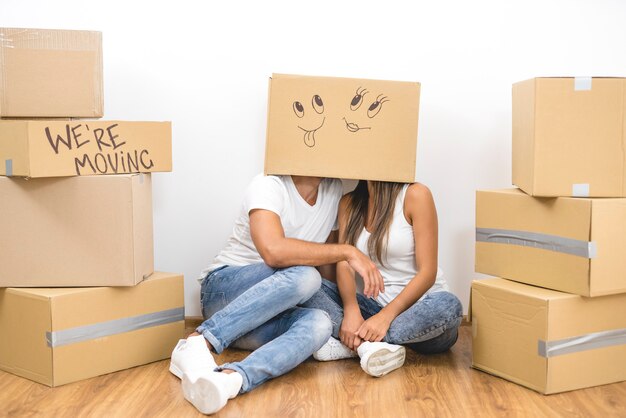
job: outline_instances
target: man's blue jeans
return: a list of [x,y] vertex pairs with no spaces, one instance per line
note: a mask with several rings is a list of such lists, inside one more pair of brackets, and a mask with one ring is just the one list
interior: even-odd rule
[[[456,296],[449,292],[441,291],[428,294],[394,319],[384,339],[388,343],[405,345],[422,354],[431,354],[443,352],[453,346],[458,337],[458,330],[462,317],[462,305]],[[303,306],[320,309],[328,313],[333,324],[333,337],[339,339],[339,332],[343,318],[343,304],[336,284],[322,278],[322,286]],[[357,299],[362,316],[366,320],[379,312],[383,308],[374,300],[368,298],[361,294],[357,294]]]
[[203,316],[206,320],[195,330],[206,338],[218,354],[230,346],[253,351],[244,361],[223,364],[219,368],[235,370],[243,376],[242,393],[247,392],[266,381],[290,371],[318,350],[330,338],[332,325],[328,315],[322,310],[295,306],[307,300],[320,288],[321,277],[314,267],[298,266],[281,269],[274,269],[262,263],[245,266],[227,266],[211,271],[201,284],[201,300]]

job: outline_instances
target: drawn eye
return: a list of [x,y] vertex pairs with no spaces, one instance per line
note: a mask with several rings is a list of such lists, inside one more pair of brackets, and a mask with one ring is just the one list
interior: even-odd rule
[[369,107],[367,111],[367,114],[369,118],[373,118],[374,117],[379,113],[382,108],[382,106],[385,102],[389,101],[386,96],[381,97],[382,95],[377,97],[376,101],[373,102]]
[[298,101],[294,101],[293,104],[293,110],[296,115],[298,118],[302,118],[304,115],[304,108],[302,104]]
[[320,114],[323,113],[324,109],[323,101],[319,95],[314,95],[312,99],[312,106],[316,113]]
[[359,87],[356,91],[355,95],[351,101],[350,105],[350,109],[353,111],[357,110],[361,105],[363,101],[364,96],[369,92],[364,88]]

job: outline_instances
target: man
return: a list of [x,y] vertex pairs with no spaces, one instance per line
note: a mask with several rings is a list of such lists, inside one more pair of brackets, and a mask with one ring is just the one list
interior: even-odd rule
[[[333,267],[327,266],[343,260],[369,282],[382,287],[382,277],[372,261],[353,246],[338,244],[324,244],[336,240],[336,223],[338,203],[342,194],[341,180],[315,177],[256,176],[246,191],[242,209],[236,221],[233,233],[226,246],[201,276],[201,298],[204,321],[186,340],[181,340],[173,351],[170,371],[181,379],[185,398],[206,415],[216,412],[237,394],[248,392],[269,379],[285,374],[310,356],[330,339],[332,324],[327,314],[320,310],[296,306],[306,301],[321,287],[321,276],[314,266],[320,266],[332,276]],[[220,353],[230,346],[254,351],[242,361],[217,366],[210,352]]]

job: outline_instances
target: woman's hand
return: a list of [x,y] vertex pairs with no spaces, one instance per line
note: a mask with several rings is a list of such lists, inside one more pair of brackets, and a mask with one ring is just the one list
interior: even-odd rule
[[363,322],[357,330],[355,336],[365,341],[382,341],[388,330],[393,319],[383,311],[380,311],[379,313],[371,317],[367,320]]
[[356,332],[364,321],[363,317],[358,309],[351,311],[345,311],[339,334],[341,342],[352,350],[355,350],[360,345],[362,341],[356,334]]

